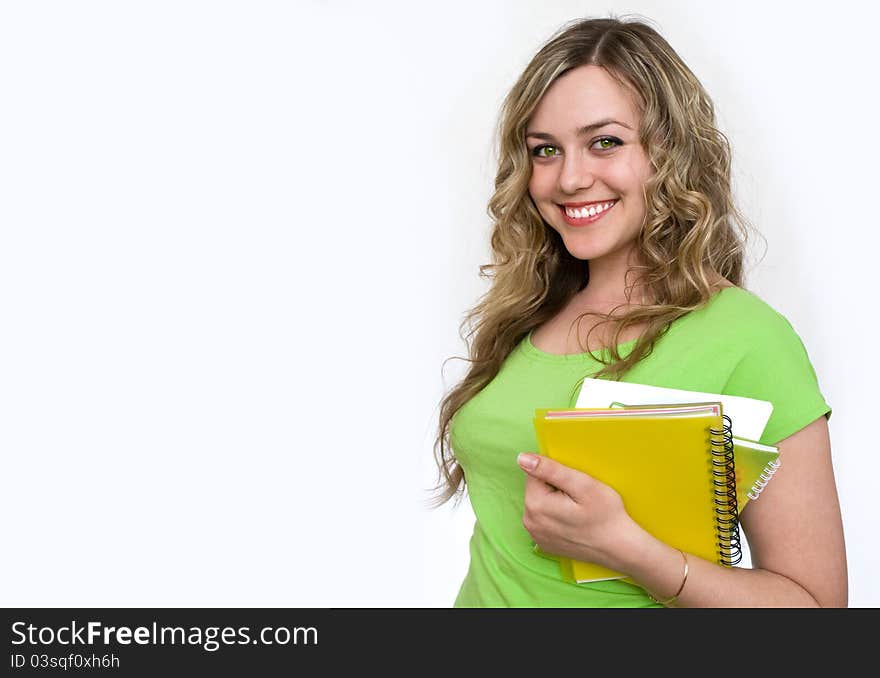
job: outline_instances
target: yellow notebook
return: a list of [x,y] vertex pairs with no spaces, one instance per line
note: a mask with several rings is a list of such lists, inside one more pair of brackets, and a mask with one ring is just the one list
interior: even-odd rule
[[[734,456],[736,481],[737,507],[740,514],[749,500],[757,498],[780,466],[778,447],[762,444],[756,441],[733,435]],[[627,405],[617,402],[612,402],[610,408],[643,408],[647,405]],[[731,422],[735,426],[738,422]]]
[[[720,402],[645,406],[633,408],[579,408],[555,410],[536,409],[534,422],[540,453],[592,476],[617,490],[632,518],[655,537],[675,547],[725,566],[735,565],[741,557],[736,491],[736,477],[730,419],[724,416]],[[579,582],[625,579],[625,575],[599,565],[562,558],[560,563],[564,577]]]

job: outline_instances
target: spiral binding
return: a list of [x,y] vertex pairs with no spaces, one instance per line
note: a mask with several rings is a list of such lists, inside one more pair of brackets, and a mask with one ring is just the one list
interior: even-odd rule
[[726,415],[722,415],[724,423],[722,429],[709,429],[712,454],[713,489],[716,517],[716,531],[719,561],[722,565],[731,566],[738,564],[742,557],[736,490],[736,481],[731,419]]
[[752,500],[757,499],[771,478],[782,464],[779,460],[771,460],[764,469],[747,495]]

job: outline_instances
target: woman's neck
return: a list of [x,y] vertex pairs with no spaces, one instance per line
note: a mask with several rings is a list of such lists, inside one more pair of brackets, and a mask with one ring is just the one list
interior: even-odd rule
[[[639,283],[634,261],[631,257],[628,264],[623,266],[621,262],[609,262],[605,260],[594,260],[589,262],[589,280],[587,286],[575,295],[577,305],[587,308],[604,308],[606,312],[619,305],[645,305],[652,304],[650,292],[645,286]],[[735,285],[715,271],[708,271],[707,275],[710,286],[713,293]]]
[[[630,249],[624,252],[612,254],[589,262],[589,278],[587,286],[577,295],[584,304],[593,305],[600,305],[637,304],[646,303],[646,292],[641,285],[636,284],[638,275],[630,270],[637,264],[634,250]],[[629,299],[626,298],[629,290]]]

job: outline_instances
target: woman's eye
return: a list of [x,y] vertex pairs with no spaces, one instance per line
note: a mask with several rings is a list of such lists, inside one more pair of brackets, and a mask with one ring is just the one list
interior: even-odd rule
[[544,158],[551,157],[558,154],[558,147],[550,145],[542,145],[533,149],[532,153],[534,156]]
[[617,146],[622,145],[622,143],[619,139],[612,137],[604,137],[599,139],[594,143],[598,145],[599,150],[609,150]]

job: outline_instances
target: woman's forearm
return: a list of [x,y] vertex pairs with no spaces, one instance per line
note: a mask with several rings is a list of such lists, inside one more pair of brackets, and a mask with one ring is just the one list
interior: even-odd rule
[[[822,605],[809,591],[788,577],[766,570],[722,566],[691,554],[686,554],[688,570],[685,586],[670,607],[828,607],[846,606],[846,601],[824,601]],[[645,532],[631,541],[626,560],[621,562],[621,569],[656,599],[663,601],[674,595],[680,588],[685,573],[681,551],[658,540]]]

